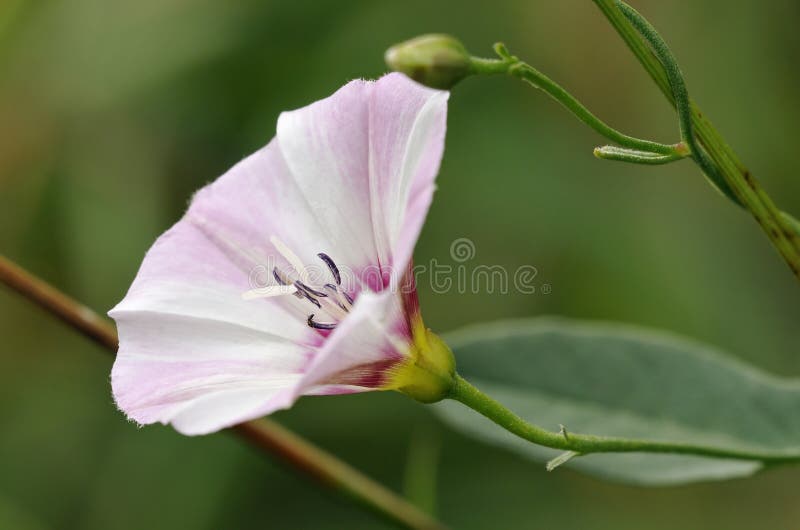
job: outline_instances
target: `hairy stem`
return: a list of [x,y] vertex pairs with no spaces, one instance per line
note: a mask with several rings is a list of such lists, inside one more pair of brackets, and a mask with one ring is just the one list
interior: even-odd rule
[[578,454],[636,452],[684,454],[721,458],[778,463],[800,461],[800,454],[735,450],[718,447],[672,442],[663,442],[648,440],[598,436],[568,432],[562,428],[561,432],[550,431],[522,419],[497,401],[485,394],[461,377],[457,375],[448,398],[458,401],[481,414],[501,427],[518,436],[533,443],[551,448],[574,452]]
[[[357,470],[270,419],[261,419],[240,424],[229,430],[264,451],[273,455],[326,486],[335,489],[351,498],[361,505],[402,527],[419,530],[445,529],[443,525],[388,489],[364,475]],[[112,324],[91,310],[25,270],[0,254],[0,282],[5,284],[79,332],[101,345],[112,355],[116,353],[118,343],[117,334]]]
[[[800,281],[800,234],[789,215],[779,210],[766,192],[713,125],[700,110],[694,102],[690,100],[691,119],[694,134],[706,153],[708,160],[695,160],[712,180],[716,181],[712,172],[717,171],[732,193],[732,199],[752,215],[795,275]],[[617,0],[593,0],[622,38],[670,102],[675,106],[676,102],[665,68],[639,30],[632,23],[625,5]]]

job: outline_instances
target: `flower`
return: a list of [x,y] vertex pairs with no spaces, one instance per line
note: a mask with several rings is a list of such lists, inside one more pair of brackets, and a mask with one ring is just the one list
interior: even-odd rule
[[116,405],[138,424],[168,423],[184,434],[205,434],[291,406],[302,395],[329,395],[384,389],[400,390],[425,403],[444,398],[452,381],[455,363],[447,346],[423,325],[410,269],[412,253],[430,204],[444,145],[447,93],[422,87],[400,74],[389,74],[376,81],[352,81],[329,97],[298,110],[280,114],[274,139],[195,195],[184,217],[154,242],[125,298],[109,313],[117,323],[121,345],[110,377]]

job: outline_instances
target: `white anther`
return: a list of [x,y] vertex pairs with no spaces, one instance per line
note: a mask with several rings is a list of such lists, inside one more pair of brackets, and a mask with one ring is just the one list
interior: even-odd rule
[[270,236],[270,241],[275,247],[277,251],[281,254],[297,273],[303,283],[310,284],[310,280],[306,268],[300,259],[289,247],[276,236]]
[[260,298],[266,298],[287,295],[297,292],[297,288],[293,285],[277,285],[273,286],[267,286],[242,292],[242,299],[249,300]]

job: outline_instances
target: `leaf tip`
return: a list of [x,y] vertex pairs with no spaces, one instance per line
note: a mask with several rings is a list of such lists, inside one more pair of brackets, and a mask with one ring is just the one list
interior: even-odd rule
[[548,472],[551,472],[560,466],[564,464],[570,460],[575,457],[580,456],[580,453],[573,451],[567,451],[562,453],[556,457],[547,462],[545,467]]

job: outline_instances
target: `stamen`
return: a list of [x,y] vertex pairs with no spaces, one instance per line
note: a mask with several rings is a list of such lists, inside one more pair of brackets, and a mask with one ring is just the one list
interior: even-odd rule
[[[277,267],[273,267],[273,276],[277,283],[281,286],[288,286],[291,282]],[[297,298],[303,298],[303,294],[299,293],[296,287],[293,295]]]
[[297,288],[292,285],[289,286],[279,285],[277,286],[267,286],[246,291],[241,295],[243,299],[247,300],[279,296],[290,294],[294,294],[297,292]]
[[318,253],[317,255],[328,267],[337,285],[341,285],[341,276],[337,266],[331,258],[327,254],[323,253]]
[[289,284],[290,282],[286,276],[276,267],[274,267],[273,270],[273,276],[277,283],[284,286]]
[[[277,267],[273,268],[272,273],[277,285],[253,289],[242,294],[242,298],[249,299],[291,294],[300,299],[306,299],[319,309],[324,310],[332,322],[318,322],[314,320],[314,314],[308,315],[307,324],[312,328],[324,330],[331,330],[335,329],[339,321],[346,317],[353,304],[353,298],[344,291],[341,286],[342,278],[339,270],[334,261],[325,253],[316,254],[327,266],[336,284],[326,283],[320,291],[309,286],[310,281],[308,272],[300,259],[288,246],[275,236],[271,236],[270,240],[279,254],[287,261],[296,274],[291,271],[286,272]],[[295,280],[295,276],[299,276],[300,280]]]
[[327,297],[327,294],[316,290],[308,286],[301,281],[297,281],[293,283],[297,288],[303,290],[312,295],[319,297]]
[[297,289],[297,293],[299,293],[306,299],[312,303],[316,306],[321,309],[321,305],[319,301],[315,298],[305,291],[301,289]]
[[341,293],[345,298],[350,305],[352,306],[354,303],[354,302],[353,298],[344,291],[342,289]]
[[346,304],[346,299],[342,296],[344,293],[339,292],[336,286],[332,284],[325,284],[323,287],[331,293],[331,298],[336,304],[340,308],[346,312],[349,312],[349,309]]
[[270,242],[274,245],[276,249],[287,261],[295,270],[298,274],[303,282],[309,282],[308,274],[305,267],[299,257],[291,251],[291,249],[277,237],[273,235],[270,238]]
[[316,329],[328,330],[332,330],[336,328],[337,323],[326,323],[318,322],[314,321],[314,314],[310,314],[307,320],[308,327],[309,326]]

